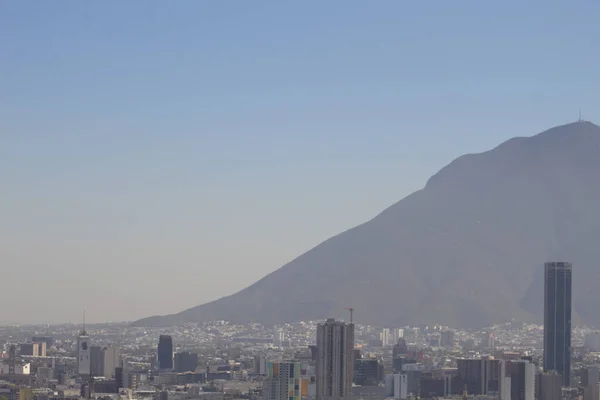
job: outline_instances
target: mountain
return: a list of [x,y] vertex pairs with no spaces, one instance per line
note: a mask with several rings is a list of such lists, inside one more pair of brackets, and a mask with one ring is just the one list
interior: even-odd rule
[[550,260],[564,260],[573,262],[574,311],[586,323],[600,327],[600,315],[595,308],[600,278],[600,127],[588,122],[578,122],[553,128],[532,137],[513,138],[485,153],[462,155],[431,177],[424,188],[406,197],[369,221],[329,239],[250,286],[232,295],[171,315],[146,318],[133,323],[139,326],[167,326],[196,321],[227,320],[238,323],[257,322],[268,324],[333,317],[348,317],[344,307],[355,307],[355,322],[395,326],[410,324],[444,324],[455,327],[480,327],[513,319],[540,322],[542,317],[543,293],[543,262]]

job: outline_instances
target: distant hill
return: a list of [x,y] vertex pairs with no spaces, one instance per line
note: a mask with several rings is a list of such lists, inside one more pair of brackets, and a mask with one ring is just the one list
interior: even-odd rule
[[369,221],[329,239],[252,285],[232,295],[171,315],[150,317],[134,322],[139,326],[167,326],[196,321],[225,320],[240,323],[255,321],[268,324],[333,317],[346,317],[345,307],[356,307],[355,321],[377,325],[446,324],[455,327],[479,327],[513,319],[541,322],[543,298],[542,268],[546,260],[565,260],[573,262],[575,310],[585,323],[600,327],[600,314],[596,311],[600,283],[600,127],[588,122],[579,122],[553,128],[535,136],[514,138],[485,153],[462,155],[431,177],[424,188],[406,197]]

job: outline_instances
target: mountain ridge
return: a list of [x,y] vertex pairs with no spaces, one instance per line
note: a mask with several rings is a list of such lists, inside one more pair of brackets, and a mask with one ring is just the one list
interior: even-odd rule
[[171,315],[150,317],[134,322],[138,326],[168,326],[208,320],[227,320],[240,323],[257,322],[271,324],[344,315],[344,307],[357,307],[357,321],[379,325],[401,325],[421,323],[439,323],[455,326],[479,327],[515,318],[527,321],[540,321],[539,284],[534,278],[545,260],[561,258],[574,262],[574,277],[575,311],[580,311],[584,321],[600,326],[600,320],[589,305],[592,287],[589,282],[600,282],[600,271],[591,266],[600,256],[595,245],[600,239],[600,218],[594,214],[595,207],[600,201],[600,180],[595,179],[600,170],[600,127],[588,122],[576,122],[555,127],[533,136],[512,138],[485,152],[462,155],[435,173],[423,187],[387,208],[370,220],[328,239],[239,292]]

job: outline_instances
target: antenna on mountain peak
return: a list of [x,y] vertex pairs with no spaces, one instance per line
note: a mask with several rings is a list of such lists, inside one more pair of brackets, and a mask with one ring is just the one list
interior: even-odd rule
[[581,109],[580,107],[579,112],[578,122],[583,122],[582,117]]

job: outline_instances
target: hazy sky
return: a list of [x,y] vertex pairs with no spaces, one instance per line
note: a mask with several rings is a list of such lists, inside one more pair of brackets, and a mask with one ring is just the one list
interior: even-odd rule
[[366,220],[423,185],[429,176],[461,153],[486,150],[513,136],[529,135],[575,119],[581,106],[585,118],[600,122],[600,1],[530,1],[278,1],[14,1],[0,1],[0,321],[36,322],[79,321],[83,308],[91,321],[129,320],[154,314],[174,312],[226,295],[246,286],[329,237]]

